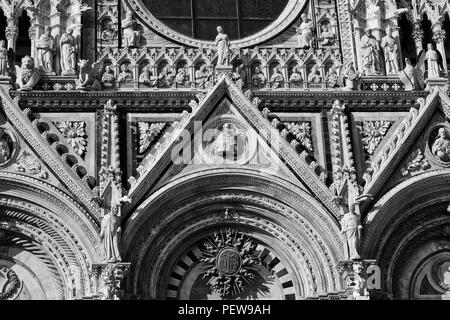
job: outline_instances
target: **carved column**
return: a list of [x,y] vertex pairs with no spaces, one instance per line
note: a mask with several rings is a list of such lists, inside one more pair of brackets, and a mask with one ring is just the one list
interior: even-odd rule
[[350,61],[355,61],[355,48],[352,26],[351,22],[353,18],[350,12],[350,6],[348,0],[337,0],[337,10],[339,19],[340,33],[340,39],[342,47],[342,51],[344,66]]
[[404,64],[401,47],[399,29],[400,31],[400,27],[398,25],[398,20],[397,18],[393,18],[391,21],[392,25],[392,36],[395,40],[397,45],[397,51],[398,61],[399,71],[403,69],[404,68]]
[[281,69],[282,69],[282,71],[284,79],[284,88],[289,88],[289,82],[288,67],[287,65],[283,65]]
[[51,2],[50,24],[51,28],[51,35],[54,37],[56,49],[56,52],[54,56],[54,63],[53,67],[56,74],[60,75],[61,71],[60,64],[60,54],[59,41],[62,33],[64,32],[62,22],[62,14],[59,10],[60,0],[55,0]]
[[421,21],[419,20],[417,20],[413,22],[413,30],[412,35],[415,42],[417,57],[419,54],[423,49],[423,41],[422,43],[424,32],[421,28]]
[[8,17],[7,20],[7,26],[5,32],[6,37],[7,41],[7,49],[12,48],[15,52],[16,50],[16,42],[18,35],[18,21],[16,17]]
[[[364,30],[359,21],[355,18],[353,21],[354,29],[354,37],[355,45],[357,49],[356,51],[356,55],[357,63],[354,63],[355,68],[360,71],[364,70],[362,55],[360,50],[361,46],[360,41],[361,43],[361,38],[364,32]],[[346,66],[346,64],[343,65]]]

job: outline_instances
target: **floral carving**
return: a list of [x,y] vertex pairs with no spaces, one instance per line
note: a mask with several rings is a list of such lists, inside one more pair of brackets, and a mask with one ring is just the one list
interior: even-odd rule
[[74,150],[79,156],[84,157],[87,150],[86,145],[87,147],[87,135],[85,130],[86,122],[82,121],[58,121],[54,123],[63,136],[70,144]]
[[42,169],[41,165],[37,159],[34,155],[26,151],[23,151],[22,155],[19,157],[15,165],[17,171],[22,172],[29,173],[27,174],[37,175],[39,178],[46,179],[48,178],[48,172],[43,169]]
[[290,133],[294,135],[296,140],[309,152],[313,152],[313,147],[311,139],[311,127],[309,123],[310,122],[303,122],[301,123],[285,123],[287,129]]
[[363,134],[362,142],[364,147],[368,154],[372,155],[392,124],[392,122],[388,121],[380,120],[382,121],[363,121],[362,136]]
[[164,128],[166,125],[166,123],[154,123],[142,122],[138,122],[139,134],[140,139],[139,140],[139,153],[143,153],[147,151],[151,144]]
[[5,266],[1,266],[0,269],[0,280],[5,279],[5,281],[0,281],[0,288],[2,288],[2,291],[0,293],[0,300],[10,300],[15,298],[15,296],[18,292],[21,286],[21,282],[18,277],[16,273],[11,269]]
[[430,168],[430,163],[428,162],[420,149],[419,149],[414,152],[410,158],[411,160],[407,163],[406,167],[402,168],[400,171],[401,175],[405,177],[412,173],[413,172]]
[[256,244],[247,236],[235,230],[229,229],[217,231],[204,242],[205,249],[202,253],[201,261],[207,265],[203,274],[203,278],[209,278],[207,283],[212,291],[216,292],[223,298],[230,298],[235,297],[244,291],[247,285],[251,284],[255,277],[255,272],[252,266],[261,262],[255,255]]

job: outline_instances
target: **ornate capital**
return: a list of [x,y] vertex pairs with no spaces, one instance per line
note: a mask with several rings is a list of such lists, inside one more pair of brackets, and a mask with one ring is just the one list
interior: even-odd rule
[[105,300],[120,300],[123,296],[123,290],[121,290],[121,282],[126,276],[131,264],[129,263],[113,263],[109,264],[99,264],[93,265],[93,276],[97,279],[98,287],[98,294],[93,297],[95,298]]
[[7,26],[5,31],[5,35],[7,40],[13,40],[17,39],[18,33],[18,27],[16,26]]
[[437,30],[433,30],[433,40],[438,43],[439,42],[443,42],[445,40],[446,36],[446,32],[440,28],[435,29]]
[[413,30],[412,34],[413,38],[416,42],[419,41],[421,41],[423,38],[424,32],[421,28],[420,23],[420,21],[418,21],[413,24]]

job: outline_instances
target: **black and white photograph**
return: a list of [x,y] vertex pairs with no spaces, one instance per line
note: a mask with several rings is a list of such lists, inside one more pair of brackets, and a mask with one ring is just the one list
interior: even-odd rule
[[72,300],[70,308],[99,307],[102,300],[114,300],[121,310],[136,304],[164,315],[151,319],[288,319],[281,312],[310,306],[319,311],[342,304],[348,317],[359,312],[351,306],[393,300],[450,300],[450,2],[446,0],[0,0],[0,298],[20,309],[22,300]]

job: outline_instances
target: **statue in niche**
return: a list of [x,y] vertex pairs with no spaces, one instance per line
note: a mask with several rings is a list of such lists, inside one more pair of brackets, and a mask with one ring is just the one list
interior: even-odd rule
[[2,164],[9,160],[11,156],[11,151],[10,142],[6,133],[0,131],[0,164]]
[[184,85],[188,78],[186,74],[185,68],[178,68],[177,74],[176,74],[175,78],[175,82],[179,85]]
[[112,70],[110,65],[108,65],[105,67],[105,71],[102,76],[102,82],[105,87],[112,87],[115,81],[115,75],[113,70]]
[[41,68],[35,68],[34,59],[28,55],[21,59],[21,67],[16,66],[16,84],[15,86],[18,91],[27,91],[32,90],[39,80],[41,76]]
[[147,84],[151,84],[155,79],[155,77],[153,77],[152,73],[150,70],[150,66],[148,65],[146,65],[143,69],[141,74],[139,76],[139,82],[142,83]]
[[322,80],[322,78],[318,69],[318,65],[316,64],[314,64],[311,69],[310,73],[308,76],[308,82],[315,83],[320,83]]
[[386,73],[388,75],[392,74],[396,74],[399,72],[398,57],[398,47],[396,41],[392,36],[392,31],[389,25],[386,30],[386,35],[382,38],[381,43],[381,47],[383,50],[385,59]]
[[120,67],[121,72],[119,73],[117,78],[117,82],[121,83],[122,82],[129,82],[133,81],[133,76],[131,72],[127,63],[122,63]]
[[322,24],[321,27],[321,35],[319,39],[322,46],[329,46],[334,45],[335,41],[335,36],[334,32],[330,30],[328,25],[326,24]]
[[212,136],[206,145],[205,151],[215,156],[228,159],[230,158],[234,159],[241,154],[245,145],[243,134],[236,126],[230,123],[225,123],[222,127],[218,132],[217,136]]
[[353,62],[354,61],[349,61],[346,66],[343,73],[343,77],[345,85],[346,90],[355,90],[358,85],[361,78],[361,73],[355,69]]
[[206,88],[208,83],[210,83],[212,79],[213,73],[212,67],[208,68],[206,64],[202,64],[199,69],[195,73],[195,81],[198,87],[204,89]]
[[301,48],[306,49],[311,47],[312,45],[312,41],[314,37],[313,34],[313,30],[314,26],[313,23],[309,17],[304,13],[301,16],[302,23],[300,25],[296,30],[296,31],[298,35],[298,47]]
[[117,205],[113,205],[107,214],[103,218],[101,223],[101,227],[100,238],[102,241],[104,247],[105,257],[105,262],[120,262],[121,258],[119,250],[119,240],[121,232],[120,219],[117,215],[119,209]]
[[349,207],[349,211],[342,217],[341,224],[341,233],[345,235],[347,245],[345,249],[346,255],[346,259],[351,260],[360,259],[359,249],[361,237],[362,226],[360,222],[360,216],[355,211],[355,205],[351,204]]
[[170,70],[169,71],[169,66],[164,66],[161,70],[158,76],[154,80],[152,85],[159,87],[171,87],[174,82],[176,75],[176,73],[175,68],[170,68]]
[[409,58],[405,58],[405,66],[404,70],[400,71],[399,74],[400,80],[404,83],[405,87],[405,90],[409,91],[416,90],[423,90],[425,86],[423,74],[422,70],[418,68],[413,66]]
[[229,66],[230,52],[230,41],[228,37],[224,32],[223,28],[221,26],[217,26],[217,31],[218,35],[216,36],[215,43],[217,47],[217,57],[218,55],[217,63],[217,67],[228,66]]
[[433,44],[428,42],[427,46],[427,50],[426,52],[422,51],[419,55],[418,62],[418,67],[421,67],[424,63],[424,61],[427,61],[427,78],[436,78],[440,77],[440,71],[443,70],[442,61],[442,57],[439,51],[435,50]]
[[126,16],[127,17],[121,21],[124,37],[124,46],[127,47],[134,47],[139,46],[140,38],[141,35],[139,30],[135,30],[137,25],[139,25],[137,21],[133,18],[133,14],[131,11],[127,11]]
[[280,65],[276,65],[273,69],[273,73],[270,79],[271,84],[272,82],[272,87],[274,88],[278,88],[284,81],[284,77],[282,72],[281,69]]
[[83,59],[78,62],[79,74],[78,78],[75,82],[76,88],[77,90],[90,91],[98,91],[103,90],[99,80],[102,73],[104,64],[100,61],[89,65],[89,60]]
[[326,75],[325,80],[327,84],[328,87],[333,88],[338,87],[339,77],[336,66],[332,65],[329,69]]
[[292,73],[289,79],[289,82],[294,83],[292,84],[298,85],[302,83],[303,81],[303,79],[301,75],[301,70],[300,66],[296,65],[295,65],[292,70]]
[[0,77],[3,76],[8,76],[8,52],[6,48],[6,44],[5,40],[0,40]]
[[69,27],[66,32],[61,37],[60,43],[61,55],[61,74],[64,76],[70,76],[75,75],[76,63],[76,59],[78,48],[77,42],[73,34],[73,28]]
[[252,82],[254,87],[259,88],[263,87],[264,86],[266,82],[266,78],[262,72],[259,66],[256,66],[254,72],[252,76]]
[[450,140],[448,131],[444,128],[443,127],[438,130],[438,135],[435,140],[431,148],[432,154],[434,155],[440,160],[444,162],[449,162],[450,160]]
[[36,44],[38,60],[38,64],[42,69],[45,74],[55,74],[53,66],[53,56],[56,52],[55,41],[54,37],[51,34],[51,30],[49,26],[44,27],[44,33],[40,37]]
[[377,40],[372,34],[371,29],[367,28],[364,35],[362,36],[361,41],[362,59],[363,57],[364,73],[366,75],[381,75],[380,60],[380,48]]

